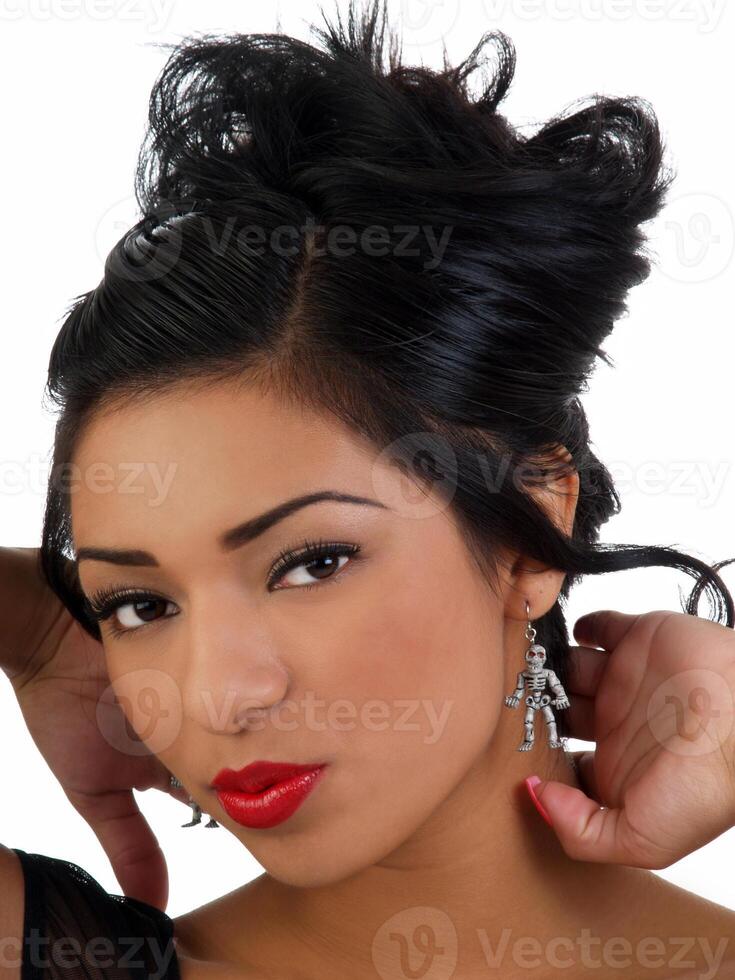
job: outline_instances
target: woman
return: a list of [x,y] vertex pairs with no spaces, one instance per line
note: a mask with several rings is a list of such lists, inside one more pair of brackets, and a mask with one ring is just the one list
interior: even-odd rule
[[[465,63],[440,73],[402,66],[395,46],[384,65],[385,12],[374,2],[359,18],[321,32],[322,49],[279,35],[190,40],[176,47],[155,86],[136,182],[144,217],[112,248],[101,284],[75,302],[50,355],[48,391],[60,409],[40,552],[42,574],[59,612],[24,618],[26,661],[5,664],[31,730],[71,800],[105,845],[126,896],[109,897],[79,866],[17,851],[2,853],[5,895],[26,895],[25,917],[0,922],[10,937],[40,921],[68,938],[110,937],[137,936],[140,976],[517,977],[558,968],[625,977],[726,976],[735,915],[650,873],[733,825],[733,601],[716,569],[670,548],[599,545],[599,528],[620,506],[610,474],[592,452],[580,394],[630,289],[648,274],[639,225],[659,211],[668,183],[655,116],[637,99],[602,99],[522,139],[497,110],[514,74],[514,52],[504,34],[485,37]],[[253,882],[170,922],[164,863],[130,789],[167,786],[172,773],[200,812],[232,832],[267,870]],[[675,566],[696,578],[685,612],[589,619],[573,660],[562,608],[571,586],[582,575],[651,565]],[[670,709],[657,727],[646,714],[652,704],[687,703],[688,670],[700,665],[704,646],[720,724],[705,730],[709,752],[689,753]],[[497,71],[476,100],[465,85],[488,38],[497,45]],[[569,733],[598,742],[594,759],[578,774],[563,741]],[[32,590],[29,551],[23,575],[5,580],[16,611]],[[535,772],[552,831],[526,803],[524,781]],[[123,716],[150,754],[127,752],[115,741]],[[712,601],[715,622],[695,619],[702,590]],[[96,726],[81,722],[79,703],[97,709]],[[119,706],[101,697],[110,681]]]

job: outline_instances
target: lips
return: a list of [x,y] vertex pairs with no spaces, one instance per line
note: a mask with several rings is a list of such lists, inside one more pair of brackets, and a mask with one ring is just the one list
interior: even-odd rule
[[239,770],[223,769],[215,777],[211,785],[213,789],[234,791],[250,793],[257,793],[268,787],[284,781],[301,774],[314,771],[327,763],[302,764],[273,762],[258,760]]
[[282,823],[295,813],[321,780],[327,763],[301,765],[258,761],[238,771],[225,769],[218,773],[212,784],[219,802],[230,818],[246,827],[257,829],[267,829]]

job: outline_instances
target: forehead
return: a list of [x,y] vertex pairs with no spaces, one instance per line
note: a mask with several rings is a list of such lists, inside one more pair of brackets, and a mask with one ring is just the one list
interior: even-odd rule
[[225,527],[250,513],[258,513],[291,496],[327,487],[370,492],[376,452],[335,420],[280,401],[258,389],[226,383],[205,389],[185,388],[171,389],[140,402],[104,410],[92,420],[76,448],[70,475],[72,525],[75,542],[99,538],[100,529],[109,530],[108,541],[118,528],[122,536],[154,528],[159,522],[169,530],[180,520],[193,533],[200,519],[210,538],[212,525]]

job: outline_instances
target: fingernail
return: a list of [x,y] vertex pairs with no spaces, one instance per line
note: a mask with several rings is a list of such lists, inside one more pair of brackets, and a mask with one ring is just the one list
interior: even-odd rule
[[535,774],[525,778],[525,783],[529,794],[538,811],[550,827],[553,826],[552,822],[547,812],[536,795],[535,788],[543,781]]

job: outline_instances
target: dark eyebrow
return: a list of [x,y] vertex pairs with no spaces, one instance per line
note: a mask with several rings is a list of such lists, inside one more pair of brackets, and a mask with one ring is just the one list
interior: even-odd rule
[[[223,551],[228,552],[236,549],[258,537],[276,524],[300,509],[320,501],[332,501],[371,506],[388,509],[385,505],[375,500],[334,491],[320,491],[290,499],[254,518],[250,519],[220,535],[218,542]],[[159,567],[159,563],[151,553],[143,550],[127,550],[89,547],[79,548],[77,555],[77,564],[85,559],[101,561],[126,566],[148,566]]]

